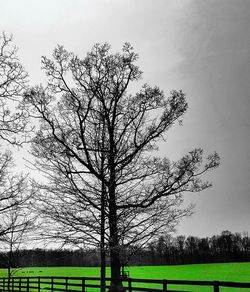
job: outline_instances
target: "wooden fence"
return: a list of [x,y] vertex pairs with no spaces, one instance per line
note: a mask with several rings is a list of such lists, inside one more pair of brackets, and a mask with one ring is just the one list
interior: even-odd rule
[[[0,278],[0,292],[6,291],[7,292],[54,292],[58,291],[69,292],[88,292],[93,291],[92,288],[101,289],[100,278],[94,277],[13,277],[11,278]],[[140,279],[127,278],[123,280],[123,284],[126,291],[132,292],[136,291],[151,292],[155,292],[160,291],[164,292],[168,291],[177,292],[188,292],[188,290],[173,290],[169,288],[169,285],[186,285],[195,286],[195,291],[200,291],[198,287],[202,286],[211,287],[211,291],[218,292],[220,291],[220,287],[243,288],[250,288],[250,283],[229,282],[219,281],[203,281],[181,280],[162,280]],[[107,284],[110,283],[111,278],[106,278]],[[104,285],[108,292],[109,284]],[[150,288],[153,285],[157,286],[157,288]],[[145,288],[145,284],[149,287],[149,288]]]

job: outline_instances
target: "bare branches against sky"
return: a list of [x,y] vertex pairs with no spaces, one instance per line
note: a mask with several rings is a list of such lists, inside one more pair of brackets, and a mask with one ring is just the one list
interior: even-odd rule
[[179,233],[205,236],[214,234],[226,229],[233,231],[249,231],[250,179],[250,156],[249,152],[250,136],[249,130],[250,124],[249,116],[250,104],[250,29],[250,2],[246,0],[211,0],[207,1],[181,0],[136,0],[123,1],[119,0],[81,0],[68,1],[64,0],[42,1],[37,0],[9,1],[0,0],[1,16],[0,30],[13,35],[22,63],[29,74],[31,86],[45,81],[44,74],[40,69],[42,55],[49,56],[56,45],[61,44],[83,57],[96,41],[102,43],[106,41],[111,44],[114,51],[118,51],[124,42],[129,41],[140,55],[139,64],[143,72],[143,79],[151,85],[158,85],[166,94],[173,89],[181,89],[186,93],[189,106],[188,111],[184,118],[182,127],[176,126],[169,133],[166,144],[160,144],[160,152],[172,159],[177,159],[184,153],[200,145],[208,153],[217,150],[221,157],[221,167],[210,176],[214,187],[199,195],[190,195],[187,202],[196,202],[196,213],[179,227]]

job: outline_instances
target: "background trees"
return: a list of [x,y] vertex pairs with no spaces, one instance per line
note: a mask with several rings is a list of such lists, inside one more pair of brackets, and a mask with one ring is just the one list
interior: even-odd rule
[[[121,250],[124,246],[144,244],[168,228],[172,228],[181,217],[189,214],[190,208],[180,209],[184,192],[193,192],[202,191],[212,184],[201,180],[201,175],[219,165],[219,156],[215,153],[208,156],[204,164],[202,149],[195,149],[176,162],[157,156],[157,142],[163,138],[166,132],[187,111],[187,104],[183,91],[172,91],[167,98],[159,88],[143,85],[140,91],[134,95],[128,94],[128,86],[131,82],[140,80],[142,74],[136,63],[138,56],[127,42],[120,53],[112,54],[108,44],[94,46],[84,59],[66,51],[63,47],[58,46],[54,51],[52,60],[43,56],[42,63],[48,78],[48,88],[35,87],[25,94],[24,102],[35,117],[40,119],[41,127],[33,140],[32,153],[37,159],[36,166],[45,172],[50,184],[42,187],[47,193],[47,200],[43,199],[41,213],[55,226],[59,226],[67,232],[72,229],[68,235],[69,241],[79,236],[88,242],[95,242],[100,230],[101,205],[104,207],[105,223],[108,229],[105,234],[110,256],[111,276],[116,279],[120,278]],[[120,283],[114,281],[113,285],[116,292]],[[105,200],[101,201],[103,193]],[[66,206],[63,210],[60,206]]]
[[[195,253],[191,254],[188,244],[187,245],[185,236],[171,236],[168,234],[161,236],[145,246],[140,248],[136,248],[136,251],[127,263],[129,266],[152,265],[170,265],[185,264],[208,263],[233,262],[246,262],[250,260],[250,239],[246,232],[241,233],[231,233],[233,240],[232,252],[226,253],[222,245],[219,249],[214,249],[214,244],[218,244],[222,235],[221,234],[203,238],[191,236],[196,239],[198,247]],[[101,262],[99,249],[51,249],[44,249],[38,248],[33,250],[27,249],[19,249],[13,251],[13,261],[18,267],[47,266],[55,267],[56,266],[91,266],[100,267]],[[6,253],[0,252],[0,267],[7,268]],[[107,264],[109,264],[109,258],[107,258]],[[178,242],[180,240],[181,237],[181,246]],[[130,247],[132,251],[134,247]],[[129,276],[133,277],[133,274]]]
[[[215,235],[210,237],[202,238],[192,236],[188,236],[186,239],[184,236],[170,237],[169,240],[169,235],[165,237],[161,237],[153,242],[146,248],[142,249],[141,254],[136,254],[134,260],[137,261],[140,257],[140,262],[145,265],[150,264],[158,265],[163,264],[192,264],[199,263],[222,262],[227,262],[248,261],[250,254],[250,241],[247,233],[232,233],[228,231],[224,231],[219,235]],[[248,242],[248,247],[247,249],[243,246],[243,242]]]

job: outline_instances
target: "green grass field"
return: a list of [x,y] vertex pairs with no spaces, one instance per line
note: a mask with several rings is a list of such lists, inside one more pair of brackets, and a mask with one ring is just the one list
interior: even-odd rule
[[[211,280],[243,282],[250,282],[250,263],[223,263],[219,264],[198,264],[190,265],[168,266],[141,266],[129,267],[128,270],[131,278],[158,279],[191,280]],[[15,276],[21,276],[25,277],[30,276],[65,276],[69,277],[73,276],[86,277],[99,277],[100,268],[90,267],[34,267],[30,268],[23,268],[16,271]],[[213,291],[213,289],[208,287],[198,287],[170,285],[169,289],[175,289],[206,292]],[[243,292],[250,291],[250,288],[221,288],[220,291],[224,292]],[[0,277],[6,276],[6,270],[0,269]],[[98,291],[94,289],[88,289],[89,292]],[[111,275],[109,269],[107,271],[107,276]],[[146,286],[149,287],[160,287],[156,285]]]

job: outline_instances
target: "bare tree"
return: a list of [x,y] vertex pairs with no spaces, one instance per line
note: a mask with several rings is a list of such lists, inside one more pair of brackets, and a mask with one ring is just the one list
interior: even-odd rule
[[[27,87],[27,79],[28,75],[21,64],[17,55],[18,48],[13,44],[13,40],[12,36],[7,36],[4,32],[0,36],[0,136],[1,142],[6,141],[14,145],[20,145],[26,141],[27,135],[31,130],[27,128],[28,118],[28,112],[24,108],[20,107],[20,100],[24,91]],[[28,189],[26,176],[12,174],[11,169],[14,165],[13,159],[10,151],[0,153],[0,239],[2,248],[7,249],[8,278],[10,284],[11,270],[13,263],[13,251],[19,248],[19,247],[24,240],[24,236],[31,225],[31,219],[28,215],[25,205],[31,193]],[[8,284],[8,290],[10,289]]]
[[[52,60],[43,56],[42,63],[48,77],[48,88],[37,87],[29,90],[25,95],[24,102],[35,117],[41,119],[41,127],[33,141],[32,153],[37,159],[37,167],[46,173],[49,180],[49,187],[44,187],[47,192],[47,204],[44,209],[49,207],[55,210],[57,226],[63,226],[60,212],[64,212],[67,227],[83,232],[86,241],[95,239],[100,233],[100,227],[96,228],[100,221],[101,207],[103,203],[108,226],[108,242],[110,257],[111,275],[115,280],[111,284],[111,291],[121,291],[122,287],[120,278],[121,258],[121,245],[147,241],[165,228],[173,226],[178,219],[191,211],[180,209],[184,192],[199,192],[211,186],[208,182],[200,180],[203,174],[219,165],[219,157],[217,153],[209,155],[204,163],[202,149],[195,149],[175,163],[166,158],[157,157],[157,143],[164,138],[166,132],[187,111],[187,104],[183,91],[172,91],[167,98],[159,88],[146,85],[135,95],[128,94],[128,84],[141,78],[142,73],[136,65],[137,56],[130,44],[125,43],[122,53],[111,54],[109,44],[94,46],[83,60],[59,46],[55,49]],[[101,184],[105,185],[105,200],[101,201]],[[61,210],[55,207],[57,200],[61,201]],[[68,235],[74,239],[74,232]],[[74,215],[76,220],[70,222]]]
[[[18,107],[20,99],[24,90],[27,86],[27,79],[28,75],[21,64],[17,55],[18,48],[13,44],[13,40],[12,36],[7,36],[4,32],[0,36],[0,139],[5,140],[14,144],[20,144],[25,141],[26,135],[28,132],[26,127],[28,120],[28,113],[22,109]],[[18,137],[16,136],[22,132],[22,137]]]
[[11,173],[11,169],[13,166],[13,159],[10,152],[6,151],[4,154],[0,154],[0,234],[1,250],[5,252],[6,256],[6,264],[8,268],[8,275],[9,283],[13,271],[12,269],[14,264],[13,259],[13,252],[19,249],[20,245],[24,243],[24,239],[27,240],[27,233],[33,221],[33,219],[27,206],[28,202],[31,198],[32,192],[28,187],[27,182],[27,177],[22,175],[16,175]]
[[33,231],[34,225],[34,216],[32,216],[30,212],[23,204],[28,202],[26,200],[12,205],[5,213],[1,215],[1,219],[2,223],[1,226],[4,231],[0,238],[1,244],[1,248],[5,253],[8,272],[8,292],[10,288],[11,277],[18,271],[18,263],[16,257],[13,257],[14,252],[15,253],[28,242],[30,233]]

